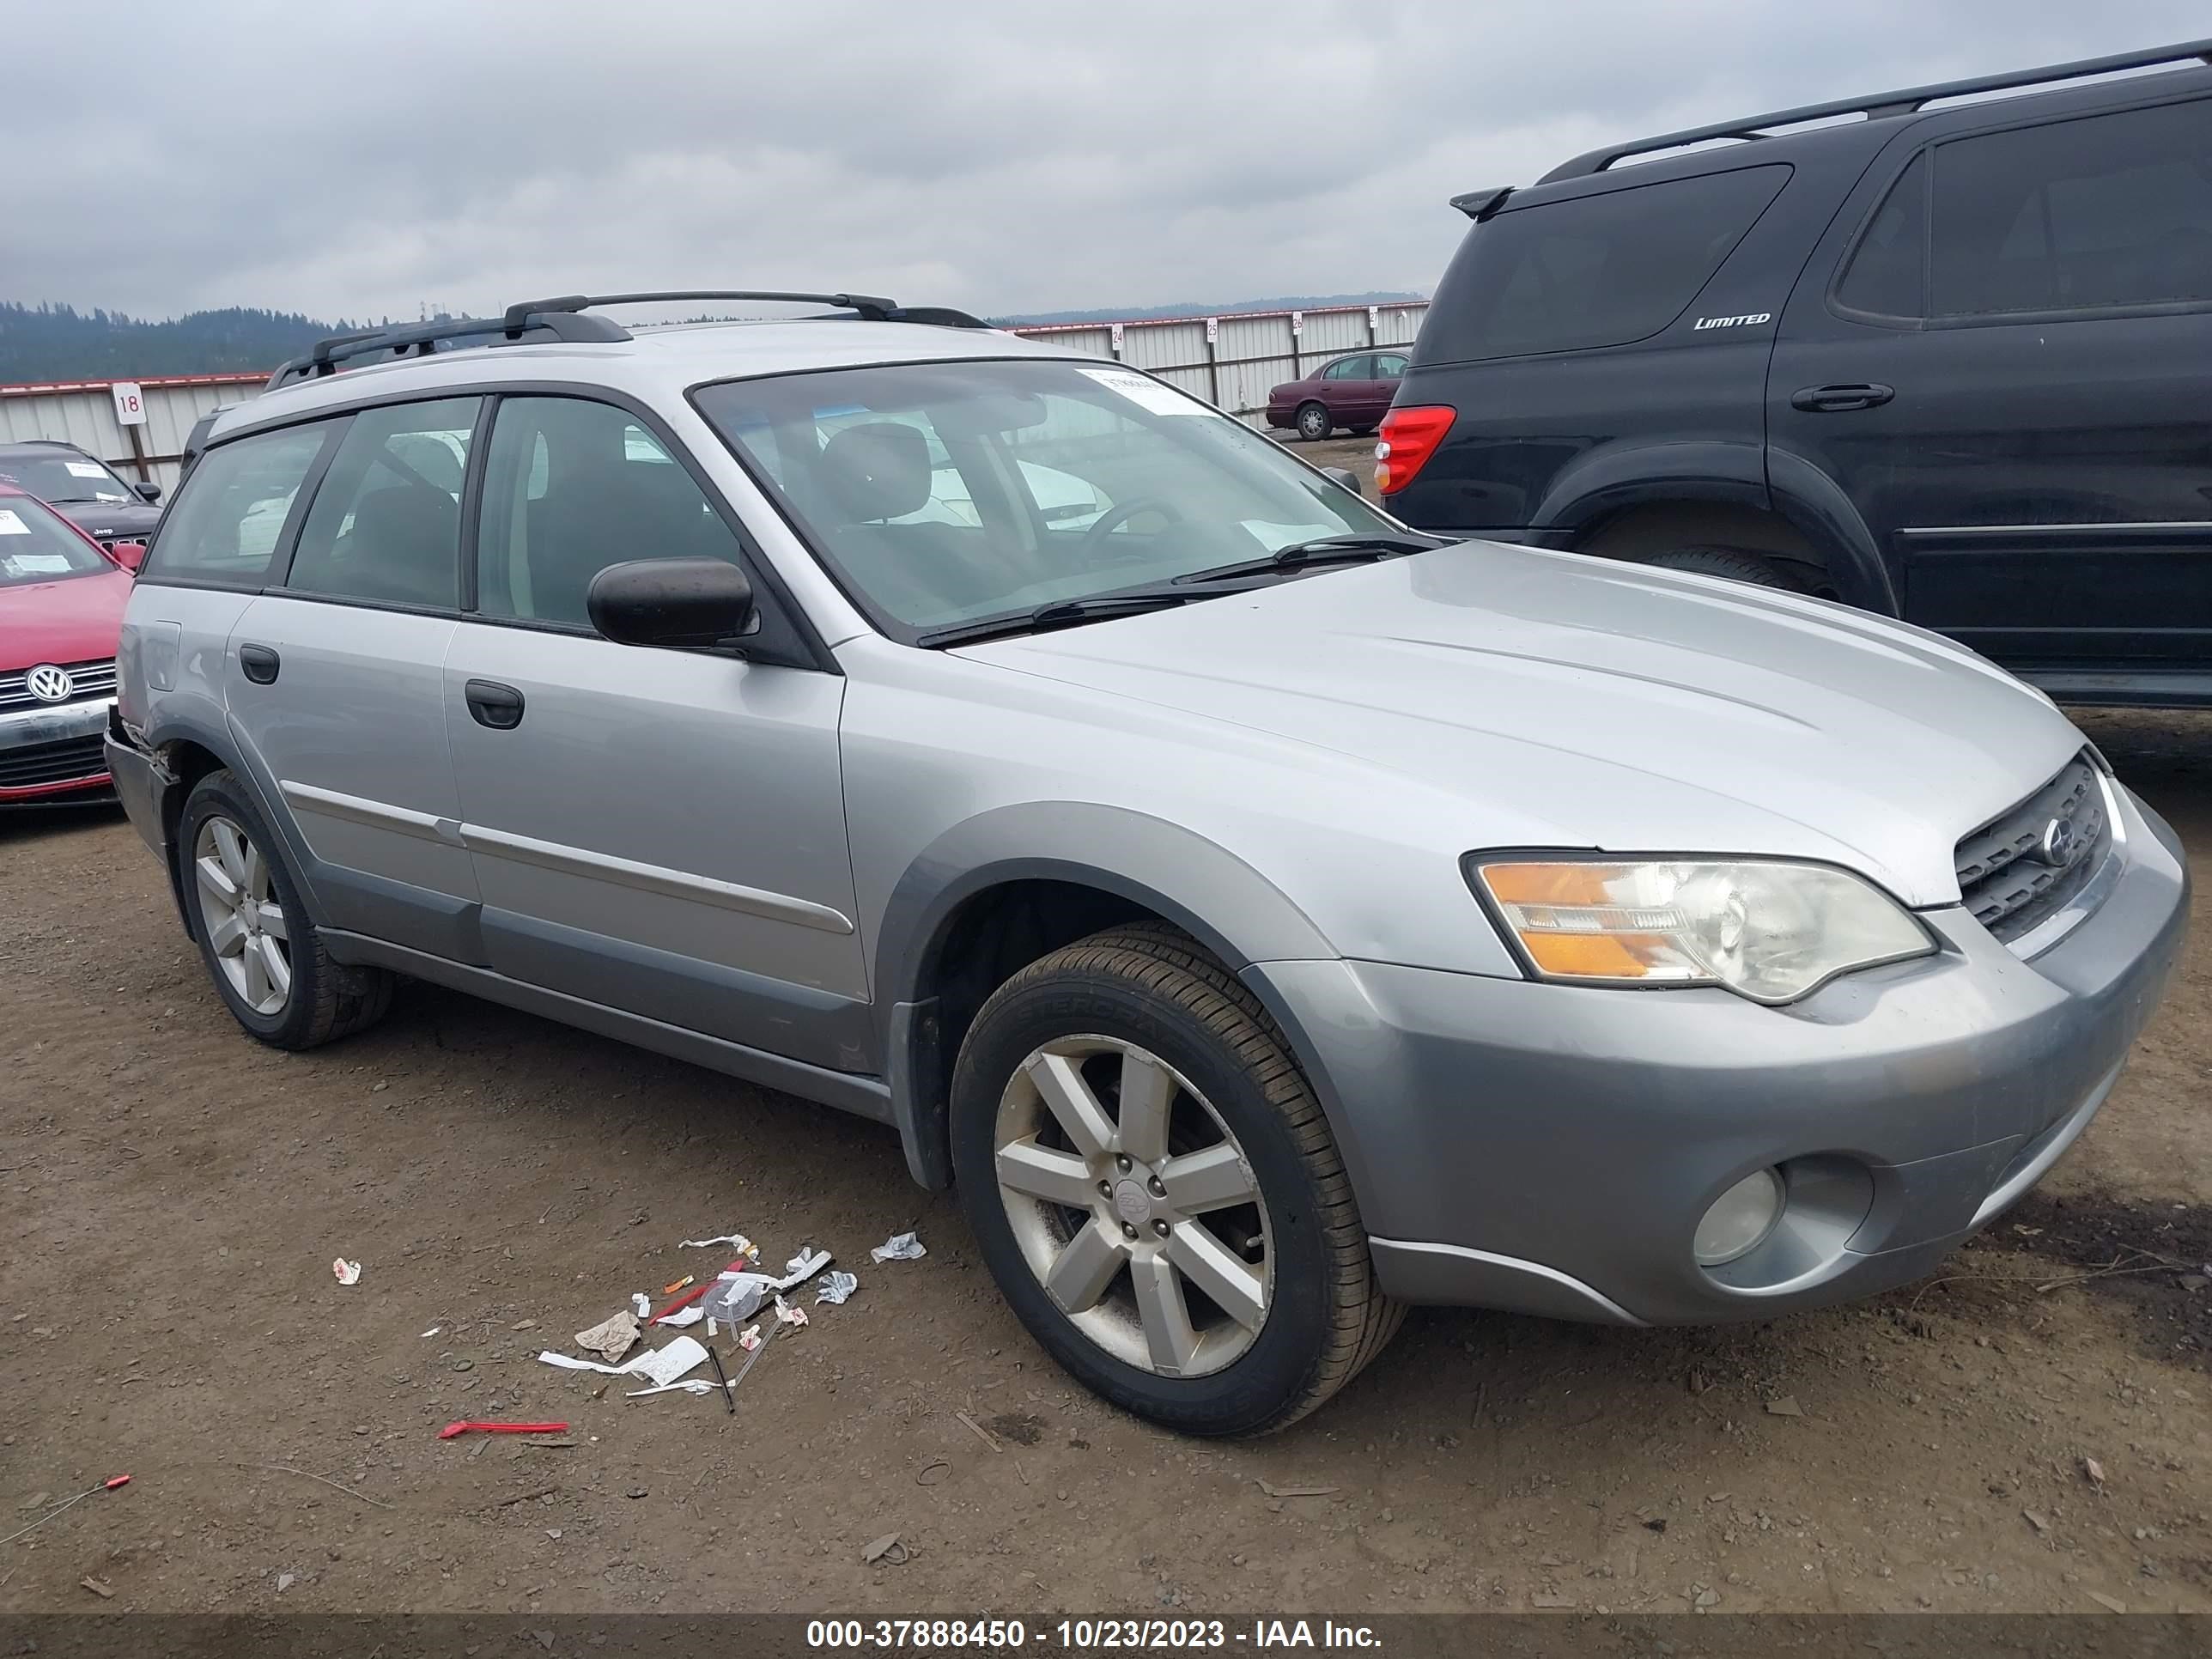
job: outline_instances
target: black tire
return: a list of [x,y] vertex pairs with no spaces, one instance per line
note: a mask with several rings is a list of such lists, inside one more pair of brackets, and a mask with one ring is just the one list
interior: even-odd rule
[[[1379,1291],[1352,1190],[1322,1109],[1277,1027],[1248,990],[1179,930],[1148,923],[1100,933],[1042,958],[1002,985],[980,1010],[963,1043],[951,1089],[951,1145],[960,1194],[986,1264],[1030,1334],[1075,1378],[1119,1407],[1188,1434],[1220,1436],[1265,1433],[1290,1425],[1340,1390],[1381,1350],[1401,1323],[1405,1309]],[[1169,1063],[1204,1095],[1242,1147],[1265,1205],[1274,1280],[1265,1319],[1242,1356],[1207,1375],[1173,1378],[1124,1361],[1088,1338],[1048,1295],[1017,1241],[997,1181],[995,1133],[1000,1098],[1018,1066],[1042,1043],[1081,1033],[1139,1044]]]
[[1353,437],[1362,438],[1373,436],[1378,428],[1373,424],[1351,426],[1348,429]]
[[1316,400],[1300,404],[1294,416],[1295,428],[1301,439],[1307,441],[1320,441],[1327,439],[1334,430],[1334,422],[1327,407]]
[[[307,1049],[365,1028],[381,1018],[390,1006],[393,976],[382,969],[346,965],[332,960],[307,915],[280,842],[234,774],[223,769],[203,777],[190,793],[180,817],[176,847],[191,930],[215,988],[241,1027],[264,1044],[289,1050]],[[234,824],[267,866],[269,887],[285,920],[291,982],[282,1006],[271,1012],[258,1012],[243,997],[219,963],[210,934],[207,898],[196,869],[195,850],[204,826],[216,817]]]
[[1719,547],[1691,547],[1669,550],[1645,556],[1638,562],[1659,568],[1712,576],[1760,586],[1792,591],[1796,589],[1772,562],[1750,553]]

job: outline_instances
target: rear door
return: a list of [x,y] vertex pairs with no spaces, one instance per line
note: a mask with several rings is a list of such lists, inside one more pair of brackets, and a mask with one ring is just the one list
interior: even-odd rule
[[2200,98],[2027,124],[1989,109],[1959,112],[1915,131],[1912,148],[1885,155],[1791,297],[1769,384],[1770,429],[1778,456],[1800,456],[1840,484],[1867,522],[1894,574],[1901,611],[2057,689],[2093,696],[2212,671],[2212,101]]
[[871,1069],[866,988],[844,822],[837,734],[844,681],[836,674],[726,653],[615,645],[592,629],[586,608],[590,581],[606,564],[659,557],[718,557],[750,567],[763,603],[771,602],[732,521],[683,459],[678,441],[640,411],[586,396],[514,396],[500,400],[486,453],[471,606],[445,659],[443,717],[458,768],[460,828],[483,897],[481,925],[489,965],[513,978],[834,1070]]
[[251,602],[231,632],[224,668],[230,721],[294,823],[312,858],[308,880],[333,925],[444,957],[473,959],[474,872],[459,836],[459,801],[444,720],[443,663],[458,624],[463,484],[481,400],[453,398],[370,408],[329,424],[331,441],[282,578]]

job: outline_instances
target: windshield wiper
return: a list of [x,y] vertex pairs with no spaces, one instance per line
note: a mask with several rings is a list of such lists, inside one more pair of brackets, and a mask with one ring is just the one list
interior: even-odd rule
[[1379,532],[1331,535],[1290,544],[1266,556],[1194,572],[1176,580],[1183,583],[1206,583],[1327,564],[1374,562],[1384,558],[1425,551],[1449,544],[1444,539],[1416,534]]
[[1121,615],[1138,614],[1229,593],[1260,585],[1253,582],[1234,585],[1210,583],[1200,590],[1174,583],[1154,585],[1088,597],[1051,602],[1025,611],[982,619],[923,633],[914,642],[922,647],[938,647],[1031,633]]

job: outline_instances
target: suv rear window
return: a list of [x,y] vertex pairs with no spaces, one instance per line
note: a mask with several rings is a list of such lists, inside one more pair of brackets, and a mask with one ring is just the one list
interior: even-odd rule
[[142,574],[142,580],[169,579],[221,585],[261,586],[295,498],[330,430],[328,423],[283,429],[223,444],[204,455],[162,520]]
[[1792,169],[1771,164],[1644,185],[1514,210],[1472,228],[1440,283],[1416,353],[1425,364],[1627,343],[1656,333],[1680,316],[1784,186]]

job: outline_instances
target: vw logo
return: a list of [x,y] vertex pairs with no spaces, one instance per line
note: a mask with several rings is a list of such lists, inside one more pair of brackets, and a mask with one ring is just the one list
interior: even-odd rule
[[2054,818],[2046,825],[2040,839],[2038,850],[2040,860],[2051,867],[2063,869],[2069,864],[2076,849],[2075,829],[2071,820]]
[[51,664],[41,664],[30,668],[25,683],[31,696],[41,702],[58,703],[67,701],[74,689],[74,682],[70,673],[63,668]]

